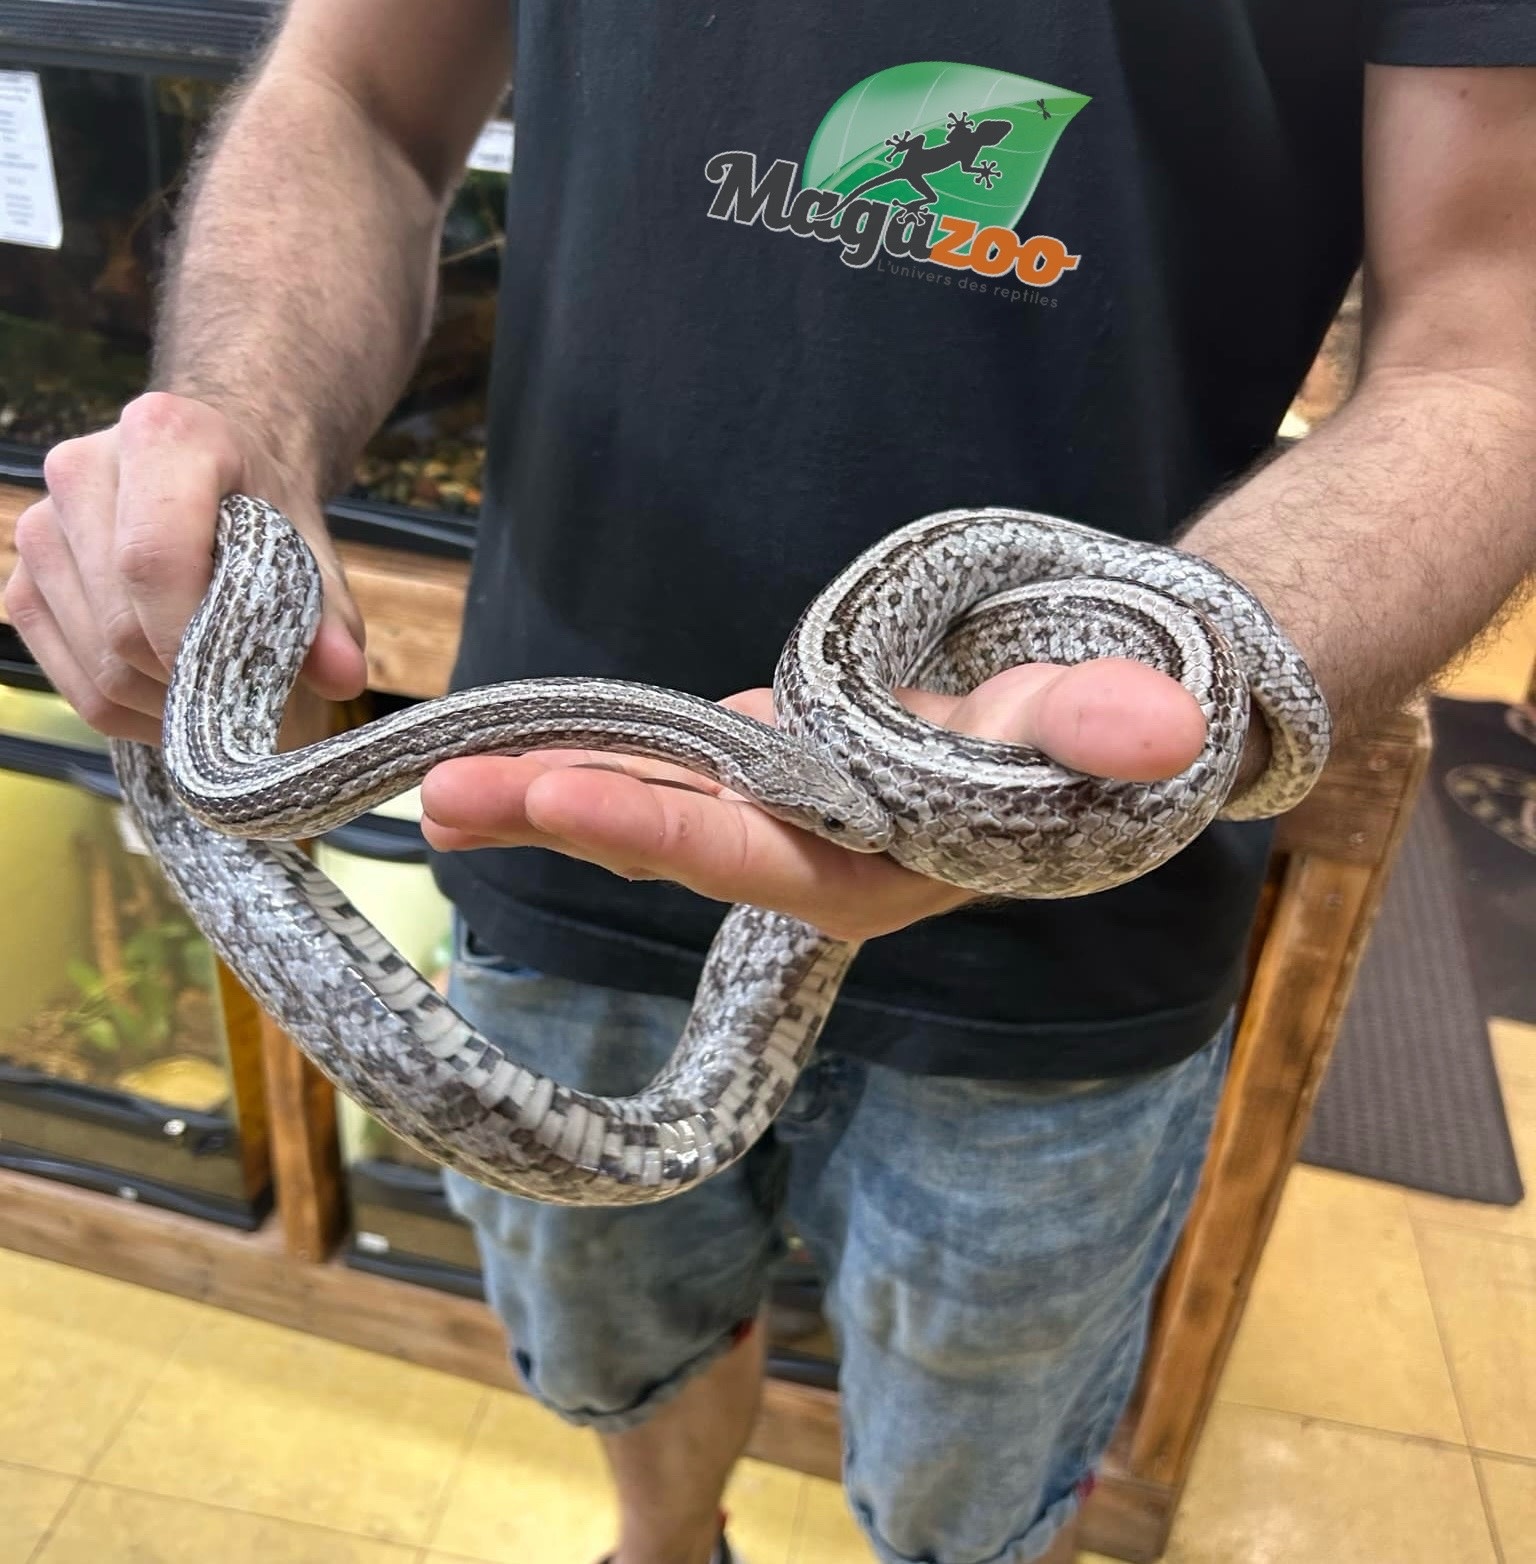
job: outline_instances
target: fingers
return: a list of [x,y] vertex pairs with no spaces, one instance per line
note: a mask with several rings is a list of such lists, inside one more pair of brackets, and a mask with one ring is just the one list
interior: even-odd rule
[[[120,655],[150,675],[168,676],[186,626],[206,592],[212,569],[213,538],[219,504],[227,494],[249,487],[282,503],[262,465],[243,449],[230,422],[212,408],[194,400],[152,393],[125,407],[118,427],[120,452],[115,514],[114,586],[125,592],[143,636],[136,642],[125,642]],[[341,700],[357,696],[367,684],[362,620],[319,514],[286,502],[290,518],[308,540],[324,581],[323,619],[303,668],[306,681],[323,697]]]
[[1177,775],[1197,758],[1205,742],[1206,723],[1198,702],[1178,681],[1144,664],[1124,659],[1101,659],[1066,668],[1043,664],[1020,666],[990,679],[956,705],[945,719],[948,725],[976,736],[1035,747],[1065,766],[1090,775],[1136,781],[1153,781]]
[[421,784],[422,830],[432,846],[444,851],[491,845],[531,845],[540,834],[528,826],[524,805],[528,784],[548,767],[536,756],[515,757],[471,757],[442,763],[429,772]]
[[[107,602],[119,596],[133,617],[137,636],[120,635],[118,655],[145,673],[167,678],[184,630],[207,589],[212,569],[213,536],[219,503],[244,478],[244,461],[225,420],[210,407],[184,398],[152,393],[125,407],[118,427],[119,453],[111,547],[94,560],[96,589]],[[79,532],[98,524],[83,503],[65,507]]]
[[4,593],[6,613],[57,690],[90,726],[107,736],[152,744],[160,743],[159,713],[148,714],[164,691],[133,670],[133,678],[142,682],[143,688],[130,690],[140,704],[120,703],[107,697],[76,659],[23,562],[16,569]]
[[[318,694],[328,700],[341,701],[351,700],[361,694],[368,685],[368,669],[360,633],[355,635],[343,621],[343,616],[332,606],[337,593],[327,587],[325,615],[302,669],[303,680]],[[357,618],[354,607],[348,617]]]
[[514,760],[465,760],[438,767],[423,783],[424,831],[434,848],[454,850],[488,846],[541,846],[590,862],[630,879],[667,878],[715,901],[744,901],[799,917],[840,938],[864,939],[961,904],[968,894],[909,873],[886,858],[854,854],[774,820],[722,790],[672,785],[669,778],[645,777],[632,770],[550,764],[531,756]]
[[295,514],[290,517],[310,544],[323,579],[323,618],[303,668],[303,680],[321,696],[331,700],[351,700],[367,687],[368,670],[365,652],[366,639],[364,621],[345,579],[345,573],[318,509],[311,515]]
[[636,778],[590,770],[552,769],[529,782],[524,798],[526,819],[551,845],[629,878],[666,878],[712,900],[749,903],[798,917],[839,938],[865,939],[961,904],[969,894],[910,873],[885,857],[855,854],[770,818],[752,805],[732,799],[648,785]]
[[[546,752],[517,759],[470,758],[438,766],[423,783],[424,831],[441,851],[496,846],[542,846],[598,865],[626,878],[666,878],[714,900],[749,903],[797,916],[837,937],[865,940],[970,901],[970,894],[914,874],[881,856],[855,854],[783,824],[726,791],[668,765],[579,752]],[[1179,684],[1147,666],[1122,660],[1103,660],[1070,668],[1039,664],[1007,670],[962,699],[903,690],[902,699],[927,719],[980,737],[1031,746],[1082,772],[1138,780],[1175,775],[1199,754],[1206,728],[1198,703]],[[771,693],[760,688],[734,696],[722,703],[765,721],[771,718]]]
[[[1100,659],[1069,667],[1056,664],[1023,664],[993,677],[962,699],[907,688],[898,692],[903,703],[928,721],[977,737],[1033,747],[1071,769],[1091,775],[1137,781],[1159,780],[1178,774],[1198,757],[1206,739],[1206,723],[1198,702],[1178,681],[1147,665],[1127,659]],[[765,721],[772,721],[771,691],[754,688],[720,703]]]
[[14,537],[20,562],[6,592],[8,615],[47,673],[53,674],[52,663],[68,660],[70,681],[83,680],[90,690],[85,704],[106,716],[119,709],[137,712],[158,721],[163,707],[164,688],[117,655],[113,636],[125,627],[138,627],[131,613],[120,608],[116,615],[91,600],[50,498],[28,508],[17,520]]
[[526,796],[530,784],[553,769],[599,770],[656,786],[667,786],[719,797],[733,797],[716,782],[671,764],[587,750],[547,750],[519,757],[469,757],[443,762],[430,771],[422,785],[423,830],[433,846],[446,851],[488,846],[549,845],[546,832],[527,819]]
[[186,624],[202,599],[211,576],[214,531],[221,498],[239,490],[267,496],[287,510],[312,546],[325,581],[324,618],[303,670],[306,682],[327,699],[348,699],[360,693],[367,683],[362,622],[316,504],[296,508],[283,492],[282,474],[237,426],[211,406],[186,398],[153,392],[128,405],[115,428],[55,446],[44,462],[48,496],[17,520],[16,543],[20,563],[6,593],[8,612],[52,681],[94,726],[115,736],[146,737],[146,726],[128,715],[136,713],[158,732],[165,688]]

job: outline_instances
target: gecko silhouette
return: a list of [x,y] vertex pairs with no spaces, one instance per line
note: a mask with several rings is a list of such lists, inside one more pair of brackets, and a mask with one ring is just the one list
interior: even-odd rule
[[817,216],[830,217],[841,211],[853,200],[881,185],[904,181],[919,193],[915,208],[937,200],[939,193],[929,184],[926,176],[957,165],[989,190],[1002,171],[994,160],[975,161],[979,151],[1002,142],[1014,127],[1008,120],[996,119],[974,123],[967,112],[947,115],[948,132],[943,141],[930,146],[925,144],[925,134],[907,131],[887,138],[886,162],[900,154],[902,160],[893,169],[867,180],[850,192],[831,210]]

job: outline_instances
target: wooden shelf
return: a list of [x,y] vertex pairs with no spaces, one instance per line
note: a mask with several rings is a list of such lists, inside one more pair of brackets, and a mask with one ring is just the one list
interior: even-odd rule
[[[1229,1076],[1202,1185],[1160,1295],[1142,1377],[1084,1517],[1084,1546],[1129,1561],[1153,1560],[1161,1553],[1290,1168],[1296,1156],[1361,954],[1427,763],[1430,731],[1418,706],[1337,751],[1313,796],[1280,824]],[[247,1236],[41,1180],[0,1172],[0,1244],[110,1274],[490,1383],[513,1386],[499,1327],[484,1306],[349,1270],[332,1255],[343,1220],[330,1093],[275,1026],[263,1025],[278,1217],[261,1233]],[[376,688],[413,696],[439,694],[449,677],[466,587],[465,567],[393,550],[344,545],[343,558],[369,625],[369,660]],[[836,1394],[776,1382],[769,1385],[751,1450],[766,1460],[826,1476],[838,1475],[839,1443]],[[9,571],[11,525],[35,493],[0,483],[0,579]]]

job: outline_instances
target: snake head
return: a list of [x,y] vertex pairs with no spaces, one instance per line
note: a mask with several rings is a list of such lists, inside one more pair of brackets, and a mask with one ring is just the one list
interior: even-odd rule
[[753,777],[749,795],[769,814],[852,851],[871,854],[885,851],[894,836],[894,824],[884,807],[843,774],[812,753],[797,750],[792,764],[773,777],[766,768]]
[[851,851],[874,854],[885,851],[893,837],[893,828],[889,816],[868,800],[861,800],[868,808],[855,811],[852,820],[832,811],[822,811],[810,827],[819,836]]

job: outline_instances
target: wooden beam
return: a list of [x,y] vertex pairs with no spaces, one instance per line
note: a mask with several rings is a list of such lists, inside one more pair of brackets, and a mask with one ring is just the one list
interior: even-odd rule
[[1300,1146],[1385,883],[1420,786],[1429,754],[1428,722],[1419,714],[1417,743],[1394,750],[1395,797],[1379,796],[1375,807],[1390,811],[1379,861],[1365,865],[1297,852],[1287,862],[1241,1020],[1230,1072],[1200,1192],[1162,1289],[1138,1390],[1128,1417],[1127,1475],[1175,1494],[1181,1492],[1290,1169]]
[[[40,497],[40,491],[0,479],[0,584],[8,581],[16,562],[14,539],[15,523],[21,512]],[[7,621],[4,606],[0,601],[0,622]]]
[[287,1253],[295,1261],[318,1262],[330,1255],[345,1228],[345,1201],[339,1150],[336,1100],[333,1088],[265,1011],[259,1011],[266,1089],[272,1121],[270,1144],[276,1209]]
[[1414,790],[1428,744],[1426,707],[1421,700],[1381,722],[1370,734],[1346,741],[1337,747],[1317,784],[1301,805],[1277,821],[1274,851],[1279,855],[1314,854],[1345,864],[1369,866],[1383,863],[1394,855],[1402,820],[1400,806],[1406,789]]
[[466,562],[343,541],[337,547],[367,629],[367,655],[370,689],[417,698],[437,697],[448,689],[459,640],[469,574]]
[[266,1087],[265,1016],[258,1005],[220,959],[215,958],[216,989],[224,1030],[234,1119],[238,1128],[244,1187],[252,1197],[268,1189],[272,1182],[271,1134],[272,1126]]

